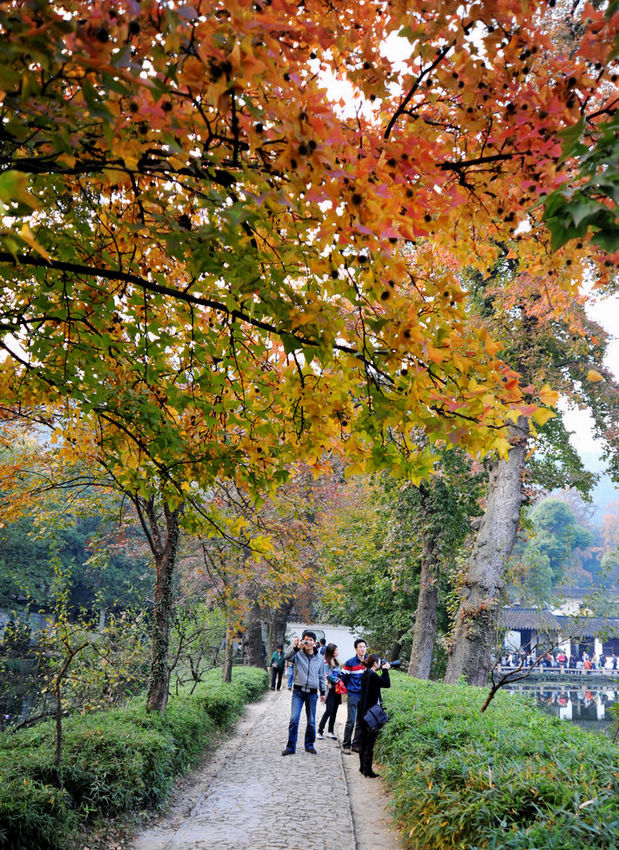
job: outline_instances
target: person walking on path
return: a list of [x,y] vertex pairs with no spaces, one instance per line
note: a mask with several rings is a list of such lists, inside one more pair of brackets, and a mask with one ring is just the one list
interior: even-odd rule
[[349,754],[353,751],[358,752],[360,728],[356,724],[357,710],[361,696],[361,686],[362,676],[366,669],[364,663],[367,647],[366,641],[358,637],[353,644],[357,654],[346,661],[341,670],[341,678],[347,689],[347,718],[342,745],[342,753]]
[[373,761],[374,747],[378,734],[378,730],[374,731],[365,723],[364,716],[368,710],[381,702],[381,688],[390,688],[389,662],[382,662],[381,676],[376,672],[381,664],[380,656],[371,653],[366,660],[366,670],[362,676],[361,695],[359,706],[358,726],[360,727],[360,743],[359,747],[360,773],[369,778],[379,777],[373,770]]
[[305,751],[312,754],[317,754],[314,745],[316,737],[315,719],[316,705],[319,691],[321,703],[325,701],[325,679],[324,660],[316,648],[316,634],[310,630],[303,630],[302,639],[297,647],[291,646],[286,653],[286,660],[294,659],[294,673],[290,719],[287,745],[282,752],[283,756],[295,754],[300,716],[304,705],[306,713]]
[[328,720],[328,728],[327,737],[333,739],[337,739],[334,729],[337,712],[342,700],[341,694],[336,691],[337,684],[340,680],[340,669],[338,661],[338,649],[335,644],[329,643],[326,647],[324,656],[325,664],[325,673],[327,689],[326,707],[319,724],[318,735],[318,739],[323,739],[323,735],[326,724]]
[[282,644],[278,644],[275,651],[272,654],[270,663],[271,671],[271,690],[275,690],[280,691],[285,664],[285,654]]

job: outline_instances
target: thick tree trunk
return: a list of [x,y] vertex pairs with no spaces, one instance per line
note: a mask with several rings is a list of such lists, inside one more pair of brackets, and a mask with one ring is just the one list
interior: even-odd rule
[[284,644],[285,635],[288,618],[293,605],[293,599],[284,603],[273,612],[269,625],[267,653],[267,658],[269,660],[273,651],[279,643]]
[[437,623],[438,583],[438,572],[439,566],[433,539],[428,535],[424,536],[421,563],[420,587],[414,627],[413,642],[408,670],[408,675],[423,679],[429,679],[433,650],[436,641]]
[[169,686],[168,652],[169,642],[169,628],[173,605],[172,598],[172,580],[180,536],[180,523],[181,507],[173,511],[164,503],[165,533],[160,527],[152,499],[147,505],[141,505],[141,513],[147,521],[149,530],[149,541],[154,557],[156,574],[154,599],[151,656],[151,664],[147,696],[147,710],[164,713],[167,705]]
[[526,455],[527,421],[521,417],[510,433],[512,445],[506,462],[501,459],[493,463],[489,476],[486,511],[482,519],[460,594],[460,600],[452,646],[444,681],[452,683],[463,677],[472,685],[486,685],[492,665],[491,653],[495,649],[501,593],[504,587],[506,566],[516,538],[522,497],[522,476]]
[[247,661],[250,666],[260,667],[264,667],[266,662],[265,655],[263,648],[261,615],[262,613],[260,606],[255,602],[253,602],[248,613],[246,623],[246,633],[248,644],[248,656]]

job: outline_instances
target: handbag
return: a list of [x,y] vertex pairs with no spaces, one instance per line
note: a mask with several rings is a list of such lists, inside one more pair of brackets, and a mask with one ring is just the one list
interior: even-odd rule
[[347,689],[343,682],[341,680],[337,680],[334,687],[335,689],[335,693],[338,694],[342,695],[347,694]]
[[377,732],[386,724],[389,719],[388,716],[380,704],[376,704],[366,711],[363,717],[363,720],[368,727],[373,732]]

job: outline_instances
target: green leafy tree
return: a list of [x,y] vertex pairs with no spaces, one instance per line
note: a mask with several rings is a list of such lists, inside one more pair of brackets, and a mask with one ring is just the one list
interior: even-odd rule
[[559,499],[547,498],[540,502],[529,512],[527,517],[530,528],[530,539],[516,548],[515,559],[520,562],[520,569],[523,575],[522,592],[525,599],[531,599],[537,603],[550,602],[570,566],[574,563],[574,553],[576,549],[586,549],[593,541],[593,535],[591,531],[578,523],[575,514],[567,503]]

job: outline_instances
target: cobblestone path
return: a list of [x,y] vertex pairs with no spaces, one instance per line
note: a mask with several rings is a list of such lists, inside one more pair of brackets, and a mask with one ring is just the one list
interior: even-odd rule
[[[351,807],[351,778],[357,785],[352,795],[358,798],[370,784],[373,799],[380,790],[375,783],[358,775],[357,756],[343,756],[337,742],[330,739],[316,742],[317,756],[303,750],[304,718],[302,714],[297,754],[283,758],[280,753],[286,743],[290,706],[290,692],[284,689],[280,694],[269,691],[259,703],[249,706],[233,737],[222,745],[197,778],[193,796],[183,808],[178,803],[159,825],[142,832],[130,846],[131,850],[366,850],[397,850],[398,842],[387,826],[374,823],[362,829],[364,840],[359,841]],[[341,731],[346,712],[343,705],[339,718]],[[316,715],[321,716],[323,708],[319,703]]]

